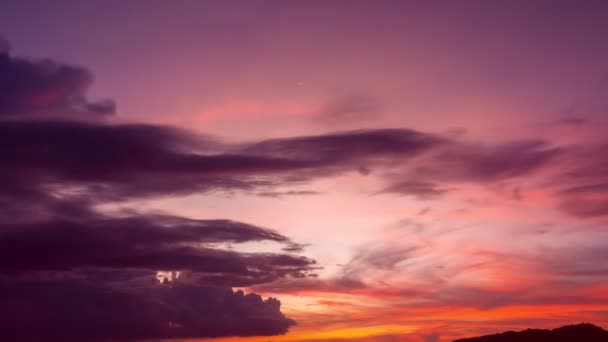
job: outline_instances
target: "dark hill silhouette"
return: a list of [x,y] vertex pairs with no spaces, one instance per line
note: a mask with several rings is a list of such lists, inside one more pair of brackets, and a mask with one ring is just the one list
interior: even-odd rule
[[456,340],[453,342],[579,342],[608,342],[608,331],[589,323],[584,323],[576,325],[569,325],[551,330],[533,329],[529,329],[518,332],[511,331],[498,334]]

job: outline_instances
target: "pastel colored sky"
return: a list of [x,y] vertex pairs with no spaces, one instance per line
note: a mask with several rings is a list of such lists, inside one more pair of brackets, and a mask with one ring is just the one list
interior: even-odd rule
[[[8,1],[0,3],[0,160],[3,186],[0,201],[0,260],[0,299],[16,298],[0,315],[11,322],[11,311],[59,318],[43,326],[33,319],[1,334],[6,340],[36,329],[63,339],[201,339],[216,337],[215,341],[391,341],[436,342],[526,327],[547,328],[584,321],[608,327],[608,161],[606,131],[608,127],[608,1],[470,1],[140,1]],[[65,333],[67,321],[84,314],[82,328]],[[53,289],[29,301],[28,286]],[[103,321],[121,311],[143,316],[136,319],[125,313],[121,323]],[[278,299],[282,305],[252,295],[243,297],[236,289]],[[89,318],[102,322],[103,333],[86,323]],[[19,340],[36,341],[35,332]]]

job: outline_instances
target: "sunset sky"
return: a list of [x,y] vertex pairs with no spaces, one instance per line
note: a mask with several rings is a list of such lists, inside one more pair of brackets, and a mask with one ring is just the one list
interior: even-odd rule
[[4,0],[0,2],[0,302],[0,340],[34,342],[180,340],[231,341],[300,341],[439,342],[514,329],[547,328],[584,321],[608,328],[608,0],[305,1],[295,0],[240,1],[150,0],[63,1]]

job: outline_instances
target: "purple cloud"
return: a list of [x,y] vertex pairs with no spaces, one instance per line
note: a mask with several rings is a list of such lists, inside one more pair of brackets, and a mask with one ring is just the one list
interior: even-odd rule
[[100,282],[89,279],[48,280],[0,278],[0,291],[3,303],[0,314],[4,327],[0,332],[0,338],[7,340],[16,340],[28,342],[41,341],[105,341],[109,340],[124,341],[195,338],[230,336],[252,336],[284,334],[295,322],[280,313],[280,302],[272,298],[264,300],[256,294],[245,294],[240,291],[234,292],[228,287],[219,287],[182,283],[179,279],[166,283],[159,283],[152,275],[141,277],[138,282],[123,286],[108,282]]
[[86,93],[93,80],[92,74],[86,69],[59,63],[48,59],[40,60],[32,60],[10,56],[8,43],[0,42],[0,118],[7,118],[19,116],[27,116],[38,117],[53,116],[68,117],[74,114],[87,114],[95,116],[115,113],[115,103],[110,100],[105,100],[94,102],[87,100]]

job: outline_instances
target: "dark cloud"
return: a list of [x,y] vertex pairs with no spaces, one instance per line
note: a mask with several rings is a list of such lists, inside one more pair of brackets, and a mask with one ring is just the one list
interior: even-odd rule
[[87,181],[119,181],[123,179],[133,180],[133,173],[140,177],[146,170],[157,175],[168,174],[176,176],[194,174],[201,176],[231,176],[275,174],[316,169],[321,175],[331,173],[329,169],[350,169],[358,163],[364,164],[376,160],[406,159],[422,152],[441,142],[439,138],[406,129],[394,129],[347,132],[313,136],[268,140],[227,151],[208,152],[217,145],[211,141],[199,141],[187,133],[167,127],[148,125],[107,125],[62,121],[9,121],[0,123],[0,147],[5,168],[37,167],[31,171],[39,171],[67,179]]
[[256,241],[272,241],[284,244],[289,248],[300,247],[283,236],[265,229],[237,222],[222,220],[192,220],[176,217],[156,216],[140,217],[120,218],[91,218],[79,221],[49,221],[41,223],[10,223],[0,225],[0,260],[0,273],[20,273],[36,271],[69,271],[83,268],[134,269],[191,271],[199,274],[198,279],[212,279],[214,284],[222,283],[234,286],[245,286],[289,276],[300,278],[306,276],[306,272],[312,269],[313,261],[303,257],[284,254],[260,253],[242,253],[216,248],[215,243],[238,243]]
[[378,129],[376,130],[362,130],[338,132],[314,136],[306,136],[278,139],[272,139],[254,143],[243,148],[242,152],[247,154],[304,161],[311,166],[323,166],[350,167],[359,163],[364,167],[366,163],[383,161],[390,162],[405,160],[446,142],[444,138],[408,129]]
[[240,152],[248,155],[289,161],[298,167],[291,170],[286,180],[302,182],[317,178],[338,175],[348,172],[356,171],[363,175],[369,175],[374,168],[388,168],[406,163],[417,157],[440,147],[448,141],[441,137],[408,129],[377,129],[375,130],[362,130],[335,132],[321,135],[296,137],[266,140],[249,144],[243,147]]
[[238,146],[224,146],[219,142],[167,127],[148,125],[107,125],[79,122],[38,120],[34,121],[12,120],[0,122],[0,149],[1,157],[0,175],[11,186],[0,190],[0,201],[10,202],[10,198],[17,195],[30,205],[47,201],[55,203],[58,196],[92,202],[125,200],[136,197],[162,196],[201,192],[242,190],[270,194],[275,193],[274,186],[289,183],[301,183],[315,178],[355,171],[363,167],[402,163],[444,142],[438,137],[404,129],[377,130],[345,132],[314,136],[270,140]]
[[[302,252],[302,246],[271,230],[229,220],[196,220],[164,215],[133,215],[125,217],[106,217],[82,208],[79,215],[69,215],[71,219],[52,219],[39,222],[3,222],[0,226],[0,299],[3,303],[0,319],[12,326],[0,332],[2,339],[25,341],[131,341],[145,339],[266,335],[284,334],[295,322],[280,313],[280,303],[274,299],[263,300],[257,295],[231,291],[231,286],[248,286],[284,279],[306,278],[314,268],[314,261],[294,254],[265,252],[247,253],[234,250],[232,245],[247,242],[274,242],[290,252]],[[162,283],[157,280],[161,270],[165,275]]]
[[149,339],[218,337],[223,336],[283,335],[295,322],[280,313],[280,302],[272,298],[265,300],[255,294],[245,294],[241,291],[233,292],[229,287],[213,287],[183,283],[178,279],[168,282],[160,283],[150,275],[135,286],[116,286],[107,281],[101,282],[89,279],[69,280],[39,280],[23,279],[19,280],[0,278],[0,289],[3,304],[0,310],[3,327],[0,331],[0,338],[9,341],[37,342],[42,341],[136,341]]
[[[233,286],[248,286],[285,279],[306,278],[315,267],[313,260],[295,254],[303,251],[303,246],[271,230],[228,220],[199,220],[126,211],[105,216],[96,211],[95,205],[135,198],[221,190],[261,188],[273,181],[255,178],[301,168],[300,161],[217,151],[221,143],[168,127],[148,125],[112,125],[86,119],[114,112],[114,104],[110,99],[92,103],[84,96],[93,78],[87,70],[46,60],[37,61],[13,57],[1,48],[0,57],[0,119],[0,210],[0,299],[3,303],[0,318],[8,327],[0,332],[1,339],[25,341],[130,341],[148,339],[267,335],[284,334],[295,322],[281,314],[279,301],[231,291]],[[241,252],[237,247],[246,241],[278,245],[277,252]]]
[[199,192],[217,189],[248,188],[266,183],[242,176],[271,173],[298,167],[298,162],[254,156],[222,154],[202,154],[184,151],[185,146],[191,146],[191,150],[207,148],[206,144],[197,143],[189,135],[166,127],[143,125],[100,125],[75,122],[39,121],[12,121],[0,122],[0,148],[2,163],[0,174],[15,187],[22,183],[24,187],[38,184],[37,191],[60,192],[69,187],[78,187],[83,195],[94,194],[95,200],[117,200],[126,198],[173,194],[183,192]]
[[77,114],[102,115],[112,114],[116,111],[114,101],[108,100],[93,102],[87,100],[86,93],[93,80],[92,74],[86,69],[63,64],[50,60],[36,60],[14,57],[9,54],[8,44],[0,39],[0,118],[27,116],[37,117],[42,116],[54,116],[67,117]]
[[558,154],[559,150],[538,142],[523,142],[493,146],[485,146],[456,142],[437,136],[406,129],[388,129],[340,132],[321,135],[268,140],[233,146],[164,126],[144,125],[109,125],[78,122],[38,120],[34,121],[12,120],[0,122],[0,150],[2,161],[0,175],[13,189],[0,190],[0,202],[4,193],[10,195],[17,193],[42,200],[51,195],[79,196],[88,201],[117,201],[139,197],[162,196],[201,192],[242,190],[256,192],[264,196],[307,194],[302,192],[279,193],[274,188],[280,185],[306,182],[316,178],[366,170],[365,174],[369,174],[373,168],[403,168],[403,174],[390,178],[384,192],[407,193],[427,198],[446,192],[437,182],[463,181],[486,182],[511,178],[530,173]]

